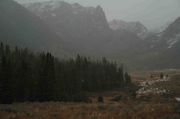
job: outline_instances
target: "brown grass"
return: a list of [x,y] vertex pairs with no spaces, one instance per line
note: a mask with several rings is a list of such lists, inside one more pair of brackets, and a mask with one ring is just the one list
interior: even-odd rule
[[89,104],[83,103],[61,103],[57,102],[39,103],[32,103],[14,104],[10,106],[4,105],[0,105],[0,119],[176,119],[174,118],[179,119],[180,115],[176,112],[173,104],[163,103],[156,103],[152,102],[150,103],[130,101],[123,101],[125,102],[113,103],[98,104],[96,103]]

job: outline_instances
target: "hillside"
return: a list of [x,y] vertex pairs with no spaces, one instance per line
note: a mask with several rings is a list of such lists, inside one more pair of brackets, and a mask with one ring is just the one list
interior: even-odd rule
[[64,47],[73,54],[82,53],[80,54],[87,55],[98,55],[102,53],[100,46],[100,44],[103,45],[103,43],[107,41],[110,37],[111,32],[108,25],[103,9],[99,6],[95,7],[97,8],[91,7],[84,7],[78,4],[78,3],[74,4],[70,4],[66,2],[60,1],[49,1],[45,2],[37,2],[23,5],[27,8],[33,13],[40,17],[43,20],[56,32],[58,36],[59,36],[63,39],[64,43]]
[[[45,21],[59,36],[61,36],[64,42],[63,46],[65,47],[67,51],[69,51],[73,54],[79,53],[84,55],[91,56],[101,57],[104,56],[111,58],[117,56],[115,55],[120,55],[120,57],[126,57],[124,51],[131,52],[128,48],[132,48],[132,51],[137,52],[136,45],[140,47],[141,41],[137,34],[132,33],[128,31],[113,31],[109,26],[109,24],[105,15],[105,13],[101,6],[93,7],[85,7],[77,3],[73,4],[67,3],[68,2],[56,1],[49,1],[45,2],[40,2],[30,3],[24,4],[25,7]],[[134,43],[135,45],[132,44]]]
[[42,51],[50,51],[54,53],[55,54],[58,52],[63,52],[62,47],[61,40],[46,24],[39,18],[17,3],[12,0],[1,0],[0,3],[0,41],[10,44],[14,46],[27,47],[31,49],[33,49],[37,51],[41,50]]
[[180,58],[179,54],[180,44],[180,35],[179,37],[180,31],[179,29],[180,25],[180,19],[178,18],[168,26],[163,32],[156,34],[150,35],[152,36],[147,37],[146,41],[148,41],[148,47],[149,47],[148,51],[146,55],[142,56],[144,58],[140,59],[140,62],[150,68],[150,67],[154,69],[162,69],[167,68],[165,69],[172,68],[179,68],[180,64],[179,62]]

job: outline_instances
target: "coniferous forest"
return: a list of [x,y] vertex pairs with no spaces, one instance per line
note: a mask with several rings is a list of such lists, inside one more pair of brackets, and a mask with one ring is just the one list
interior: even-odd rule
[[102,58],[102,60],[93,60],[89,58],[80,56],[78,54],[76,58],[66,59],[59,59],[51,55],[51,53],[47,53],[43,52],[39,53],[34,53],[26,49],[15,48],[11,48],[7,45],[2,44],[1,42],[0,47],[0,103],[24,102],[25,101],[41,101],[39,102],[48,101],[83,101],[87,99],[83,92],[93,92],[109,90],[117,88],[123,88],[131,83],[131,79],[129,75],[123,71],[123,67],[118,67],[115,62],[109,62],[106,58]]

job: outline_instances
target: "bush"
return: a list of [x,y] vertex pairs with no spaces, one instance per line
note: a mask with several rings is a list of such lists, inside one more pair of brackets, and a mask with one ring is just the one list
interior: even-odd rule
[[104,103],[104,100],[102,96],[99,96],[97,102],[100,103]]
[[122,100],[122,96],[117,96],[112,99],[110,100],[112,101],[116,101],[117,102]]

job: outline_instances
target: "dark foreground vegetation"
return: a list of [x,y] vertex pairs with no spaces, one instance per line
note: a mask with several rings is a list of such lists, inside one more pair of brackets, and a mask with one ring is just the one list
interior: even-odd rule
[[131,83],[131,79],[129,75],[123,71],[123,67],[118,67],[116,63],[110,62],[104,58],[101,60],[91,60],[90,58],[78,56],[74,58],[66,60],[60,60],[56,58],[49,53],[33,53],[27,49],[21,49],[17,48],[13,49],[6,45],[6,46],[1,43],[0,46],[0,103],[24,102],[25,101],[83,101],[87,101],[86,96],[81,92],[87,92],[94,91],[92,92],[110,90],[116,88],[123,88]]
[[147,101],[129,100],[123,100],[116,103],[117,102],[110,102],[106,99],[103,103],[69,103],[55,102],[35,103],[23,103],[8,105],[0,105],[0,115],[1,119],[180,119],[180,104],[179,104],[175,102],[167,102],[162,99],[155,97],[154,98],[146,102]]

